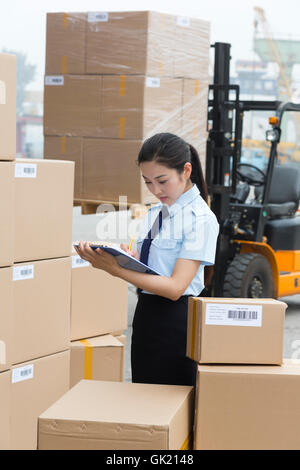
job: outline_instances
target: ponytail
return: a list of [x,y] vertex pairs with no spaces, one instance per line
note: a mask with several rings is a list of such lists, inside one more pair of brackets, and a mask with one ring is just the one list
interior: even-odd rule
[[190,148],[192,169],[191,178],[192,183],[195,183],[198,188],[202,198],[203,198],[206,203],[208,203],[208,191],[206,183],[204,178],[201,164],[198,152],[197,151],[190,143],[189,145],[189,150]]
[[[208,191],[206,183],[204,178],[201,164],[198,152],[190,143],[189,145],[191,156],[192,170],[191,177],[191,181],[196,184],[202,197],[207,204],[208,202]],[[207,291],[212,282],[213,277],[214,273],[214,266],[204,266],[204,284]]]

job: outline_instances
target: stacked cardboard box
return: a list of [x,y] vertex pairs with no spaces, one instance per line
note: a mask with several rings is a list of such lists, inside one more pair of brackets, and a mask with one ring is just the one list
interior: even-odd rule
[[74,164],[69,162],[54,162],[39,160],[16,159],[16,57],[0,53],[0,213],[1,217],[0,284],[1,301],[0,318],[0,390],[1,398],[0,421],[0,449],[34,449],[37,445],[37,416],[69,389],[69,369],[71,249],[73,185]]
[[195,400],[194,450],[257,450],[283,450],[300,448],[299,433],[300,433],[299,410],[300,376],[300,361],[283,359],[283,344],[284,320],[286,304],[272,299],[249,299],[189,298],[188,321],[187,356],[198,362],[197,382]]
[[142,181],[136,162],[138,153],[144,139],[158,132],[169,132],[177,134],[184,138],[198,149],[203,163],[206,132],[209,47],[209,24],[199,19],[178,17],[162,13],[142,11],[135,12],[67,13],[48,13],[47,20],[46,60],[44,123],[45,144],[44,151],[45,158],[74,160],[76,165],[75,190],[75,199],[111,202],[119,202],[119,195],[126,195],[129,203],[151,203],[155,200]]
[[74,173],[74,162],[16,159],[14,166],[14,212],[13,263],[11,279],[13,302],[13,326],[11,360],[11,422],[10,449],[35,449],[37,445],[37,416],[69,389],[70,358],[70,303],[71,281],[72,206]]
[[143,450],[157,450],[161,449],[180,450],[190,449],[192,430],[194,399],[193,387],[95,381],[82,380],[69,391],[39,417],[39,450]]
[[82,379],[124,381],[124,359],[125,337],[122,333],[127,327],[128,285],[124,281],[112,277],[105,272],[94,268],[87,261],[83,260],[73,250],[72,257],[71,309],[71,325],[70,329],[71,347],[71,362],[70,383],[71,387]]

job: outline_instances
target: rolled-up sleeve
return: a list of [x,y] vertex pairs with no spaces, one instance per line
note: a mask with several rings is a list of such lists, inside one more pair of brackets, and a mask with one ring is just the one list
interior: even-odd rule
[[182,246],[178,258],[190,259],[195,260],[200,260],[202,265],[213,265],[215,261],[216,248],[219,231],[219,225],[214,215],[209,213],[207,214],[199,215],[194,218],[191,224],[185,227],[184,233],[182,241]]

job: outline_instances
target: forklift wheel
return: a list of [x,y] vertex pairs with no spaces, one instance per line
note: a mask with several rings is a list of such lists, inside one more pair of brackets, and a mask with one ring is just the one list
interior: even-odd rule
[[271,268],[267,260],[264,256],[254,253],[245,253],[236,255],[229,265],[226,272],[224,281],[223,294],[224,297],[251,298],[273,298],[274,294],[273,277]]

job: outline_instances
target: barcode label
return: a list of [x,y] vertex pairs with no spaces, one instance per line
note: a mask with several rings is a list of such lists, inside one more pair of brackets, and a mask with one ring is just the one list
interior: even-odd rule
[[146,87],[159,88],[160,86],[160,78],[154,77],[147,77],[146,80]]
[[190,18],[188,17],[177,17],[177,25],[184,27],[189,27],[190,25]]
[[224,304],[207,304],[206,309],[205,323],[209,325],[240,326],[245,326],[262,327],[262,306],[258,305]]
[[0,80],[0,104],[1,104],[5,105],[6,103],[6,85],[4,81]]
[[37,164],[21,163],[16,163],[15,166],[15,177],[18,178],[36,178],[37,176]]
[[19,368],[13,369],[12,370],[12,383],[15,383],[20,382],[26,380],[32,379],[34,376],[34,365],[32,364],[30,364]]
[[107,22],[109,18],[109,16],[108,12],[100,12],[94,13],[96,12],[92,12],[88,13],[88,22]]
[[22,265],[24,266],[14,266],[13,271],[13,281],[16,281],[28,279],[33,279],[34,277],[34,265],[26,265],[28,266]]
[[64,84],[64,76],[46,76],[45,79],[45,85],[48,86],[63,86]]
[[80,257],[79,255],[75,255],[73,256],[72,257],[72,268],[75,268],[86,267],[90,266],[90,263],[87,261],[81,258]]
[[229,310],[228,313],[228,318],[234,319],[251,320],[257,320],[258,314],[258,312],[256,311],[245,311],[233,310]]

